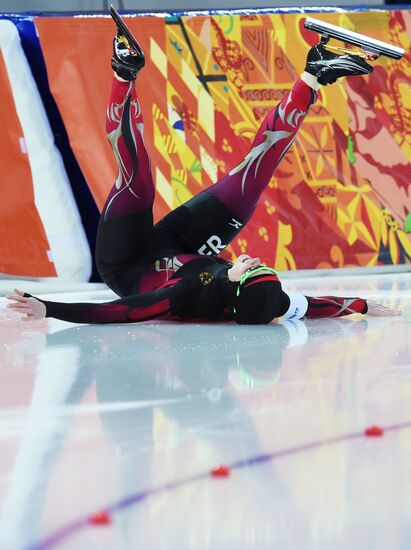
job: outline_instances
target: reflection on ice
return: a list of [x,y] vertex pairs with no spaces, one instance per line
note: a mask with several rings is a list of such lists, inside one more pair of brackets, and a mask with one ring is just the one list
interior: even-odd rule
[[[390,304],[404,309],[403,318],[350,318],[291,322],[260,327],[225,325],[158,323],[127,325],[74,326],[52,320],[39,325],[6,320],[0,332],[0,496],[0,539],[8,548],[23,548],[56,529],[136,492],[248,457],[359,430],[368,425],[397,423],[411,419],[410,383],[411,379],[410,283],[403,275],[393,279],[346,282],[347,295],[356,284],[366,294],[391,292]],[[113,525],[101,536],[91,528],[67,543],[70,549],[89,547],[116,548],[161,548],[165,539],[169,548],[324,548],[373,547],[377,536],[405,532],[408,496],[411,473],[408,459],[411,449],[409,433],[387,435],[380,443],[366,441],[344,444],[237,472],[222,483],[200,482],[116,514]],[[289,286],[336,290],[343,282],[288,280]],[[368,494],[377,492],[371,507],[367,504]]]

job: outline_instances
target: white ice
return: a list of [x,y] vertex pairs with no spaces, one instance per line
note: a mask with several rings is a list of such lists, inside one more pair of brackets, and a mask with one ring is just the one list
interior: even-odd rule
[[[46,548],[72,549],[213,550],[408,550],[411,546],[411,273],[399,274],[295,278],[284,281],[284,289],[312,295],[363,296],[403,311],[401,318],[354,317],[274,324],[260,327],[213,324],[158,323],[117,325],[75,325],[51,319],[44,322],[22,322],[17,315],[4,309],[6,300],[0,297],[0,547],[5,550],[36,549],[50,536],[62,535]],[[64,532],[65,528],[129,497],[158,487],[162,490],[113,513],[109,525],[85,525]],[[95,289],[43,295],[61,301],[100,301],[112,298],[110,291]],[[267,453],[281,454],[269,461],[235,469],[224,479],[205,475],[216,465],[229,465]],[[386,429],[382,437],[367,438],[361,433],[372,424]],[[181,481],[181,486],[167,490],[161,487],[172,481]],[[203,472],[205,478],[192,482],[184,479]]]

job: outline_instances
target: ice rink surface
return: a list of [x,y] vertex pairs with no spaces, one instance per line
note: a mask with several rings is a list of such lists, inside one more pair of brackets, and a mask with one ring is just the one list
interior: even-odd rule
[[[5,299],[0,297],[0,542],[2,550],[38,549],[245,550],[390,550],[411,548],[411,273],[292,279],[283,281],[284,289],[312,295],[363,296],[404,311],[401,318],[354,317],[281,323],[257,327],[226,324],[199,324],[157,323],[118,325],[75,325],[55,320],[26,324],[4,309]],[[113,296],[109,291],[96,290],[43,295],[61,301],[103,301]],[[366,437],[364,431],[372,425],[384,429],[382,437]],[[209,474],[213,467],[224,465],[230,475],[217,478]]]

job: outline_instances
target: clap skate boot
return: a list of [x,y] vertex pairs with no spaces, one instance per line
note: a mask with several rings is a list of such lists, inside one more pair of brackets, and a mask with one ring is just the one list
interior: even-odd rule
[[[338,78],[346,76],[363,75],[371,73],[374,70],[372,66],[367,63],[364,58],[356,53],[351,54],[347,53],[343,55],[338,55],[329,50],[333,47],[326,46],[326,41],[322,40],[318,44],[311,48],[308,54],[305,71],[317,77],[319,84],[324,85],[335,83]],[[349,52],[348,49],[343,51]],[[333,49],[338,50],[338,48]]]
[[117,34],[113,41],[113,55],[111,61],[111,65],[115,73],[121,78],[128,81],[135,81],[138,72],[145,66],[145,59],[143,50],[126,25],[121,17],[111,4],[110,10],[110,14],[117,26]]

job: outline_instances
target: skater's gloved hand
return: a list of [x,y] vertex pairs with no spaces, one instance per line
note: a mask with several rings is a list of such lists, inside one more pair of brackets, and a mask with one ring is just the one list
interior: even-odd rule
[[21,290],[14,289],[15,294],[7,295],[6,298],[12,302],[6,306],[16,312],[24,315],[23,320],[28,321],[44,319],[46,315],[46,306],[41,302],[35,298],[26,296],[24,294]]
[[402,315],[402,311],[392,309],[388,307],[382,305],[369,299],[366,300],[368,308],[367,314],[371,316],[397,316]]

